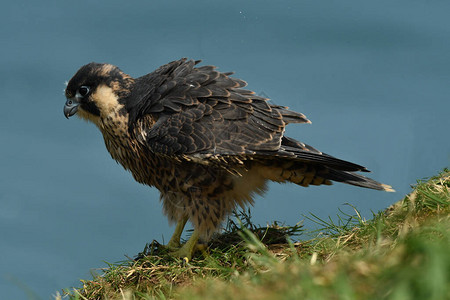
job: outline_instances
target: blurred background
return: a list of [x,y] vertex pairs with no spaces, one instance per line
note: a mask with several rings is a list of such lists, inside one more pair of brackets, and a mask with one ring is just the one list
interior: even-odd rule
[[[292,225],[312,213],[322,218],[335,217],[341,211],[353,213],[349,203],[356,207],[365,218],[401,199],[418,179],[433,175],[450,164],[449,114],[450,110],[450,2],[446,1],[303,1],[116,1],[17,1],[3,1],[0,22],[0,141],[0,288],[2,299],[48,299],[62,289],[80,285],[79,279],[90,279],[90,271],[138,254],[153,239],[167,242],[173,230],[161,212],[158,190],[137,184],[131,176],[111,159],[95,126],[73,118],[69,122],[63,115],[65,82],[83,65],[92,61],[113,63],[132,76],[141,76],[170,61],[185,57],[203,60],[203,64],[217,65],[221,71],[235,71],[235,76],[249,82],[249,88],[279,104],[304,113],[312,121],[312,125],[289,125],[287,134],[332,155],[363,165],[372,171],[370,177],[395,187],[397,193],[385,193],[339,184],[305,189],[297,186],[272,184],[265,197],[257,197],[252,213],[254,222],[261,225],[276,220]],[[317,225],[305,220],[305,228],[311,230]]]

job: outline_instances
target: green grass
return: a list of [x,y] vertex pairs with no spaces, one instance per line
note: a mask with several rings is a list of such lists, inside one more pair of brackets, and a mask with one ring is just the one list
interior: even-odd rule
[[450,172],[446,169],[438,175],[425,181],[419,181],[410,194],[400,201],[387,209],[374,215],[370,221],[363,220],[357,210],[352,215],[341,213],[336,223],[329,219],[323,220],[313,215],[307,217],[322,227],[315,232],[313,238],[305,241],[291,242],[304,231],[300,223],[292,227],[275,224],[264,228],[258,227],[251,223],[249,211],[238,215],[241,223],[229,221],[225,233],[213,240],[206,253],[201,253],[188,263],[170,257],[155,243],[147,247],[137,260],[130,260],[115,264],[111,264],[91,280],[83,280],[81,288],[66,291],[70,299],[400,299],[450,299]]

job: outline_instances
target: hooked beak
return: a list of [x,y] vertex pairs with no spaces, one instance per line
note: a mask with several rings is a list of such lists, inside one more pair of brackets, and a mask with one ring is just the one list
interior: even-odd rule
[[77,113],[78,107],[80,104],[80,103],[76,97],[72,98],[68,98],[64,106],[64,114],[67,119]]

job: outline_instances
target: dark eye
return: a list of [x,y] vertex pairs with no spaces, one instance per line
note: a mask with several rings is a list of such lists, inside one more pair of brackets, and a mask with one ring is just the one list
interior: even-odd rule
[[90,92],[90,88],[87,86],[81,86],[78,90],[79,95],[83,97],[85,97]]

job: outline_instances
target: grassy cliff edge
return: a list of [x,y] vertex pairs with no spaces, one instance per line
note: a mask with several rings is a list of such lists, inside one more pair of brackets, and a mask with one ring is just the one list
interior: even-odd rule
[[[280,226],[276,223],[263,229],[251,224],[249,214],[240,214],[241,223],[229,222],[226,231],[214,239],[208,250],[188,262],[173,259],[162,251],[157,243],[150,245],[136,259],[110,265],[90,280],[82,280],[82,288],[65,290],[66,298],[75,299],[297,299],[450,299],[450,170],[444,169],[440,174],[427,180],[418,181],[409,195],[387,209],[376,214],[368,221],[362,219],[357,211],[352,215],[340,215],[338,223],[309,216],[321,226],[312,239],[292,242],[294,236],[302,233],[302,225]],[[56,300],[64,297],[58,294]]]

